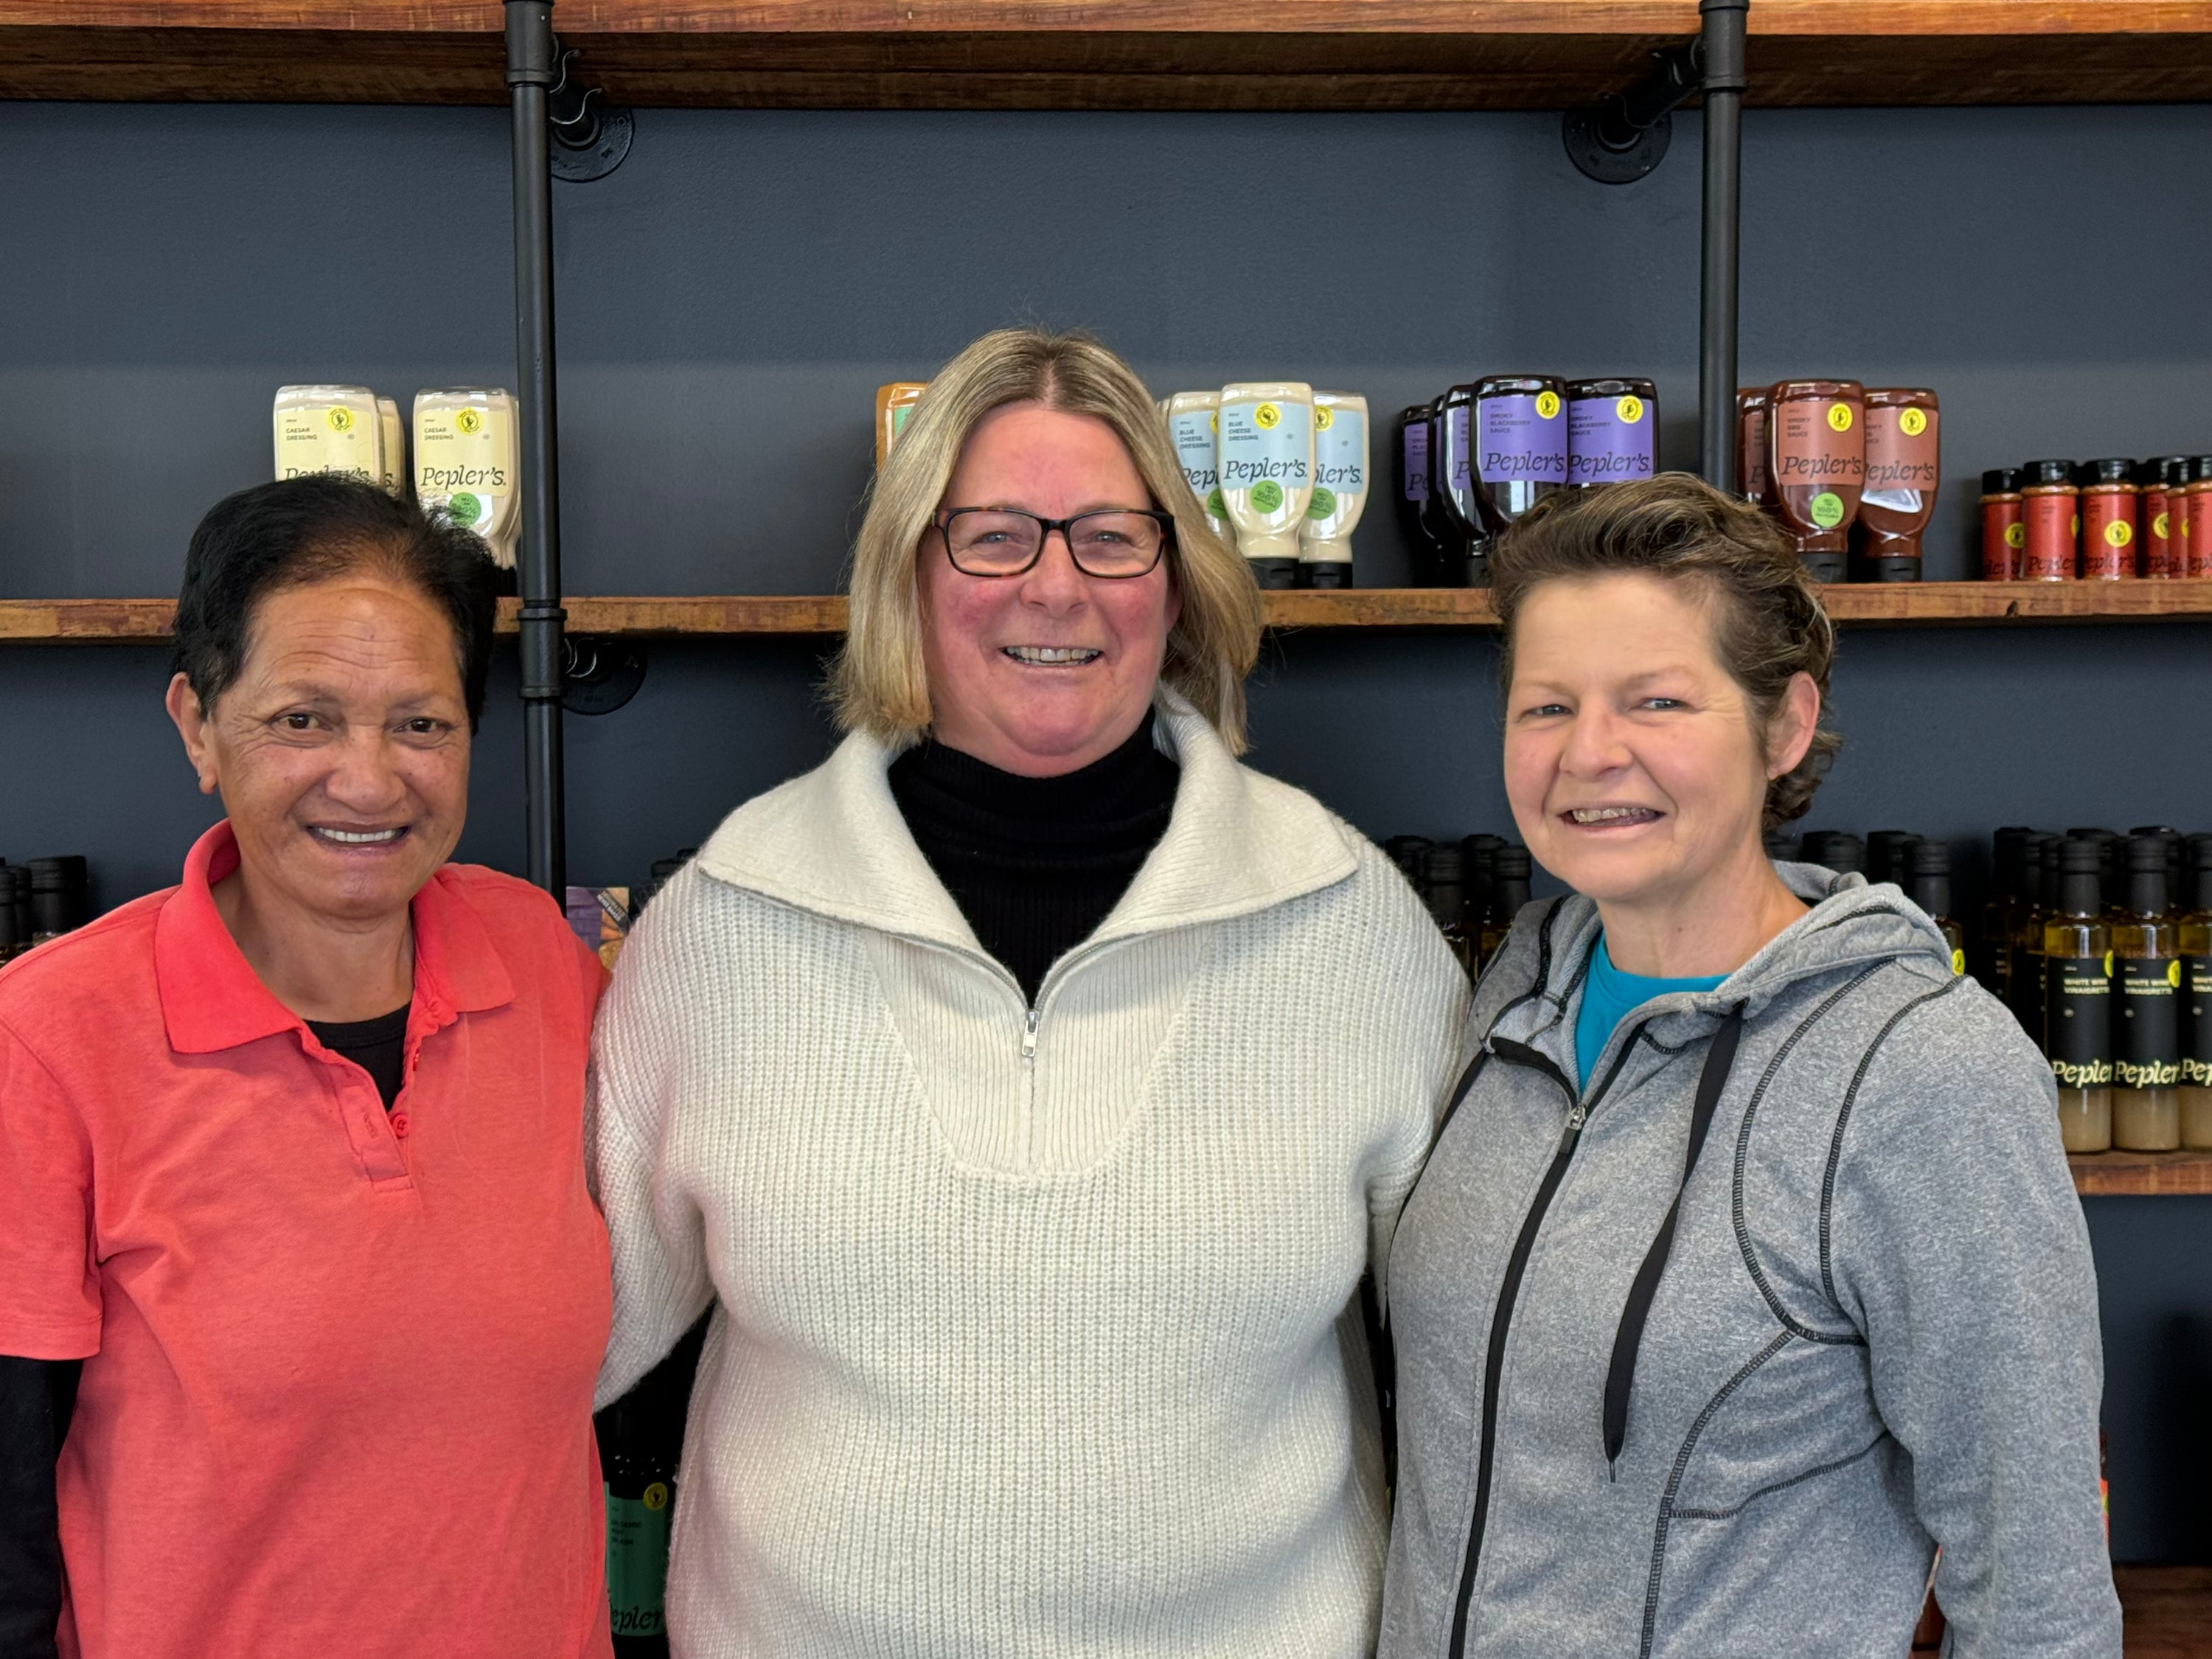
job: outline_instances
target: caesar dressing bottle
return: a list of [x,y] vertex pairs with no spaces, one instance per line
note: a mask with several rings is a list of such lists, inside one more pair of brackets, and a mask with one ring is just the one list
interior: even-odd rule
[[379,402],[372,390],[360,386],[295,385],[278,387],[273,407],[275,477],[279,480],[318,474],[336,474],[374,483],[380,478]]
[[1218,466],[1219,392],[1212,390],[1175,393],[1164,402],[1166,424],[1179,467],[1216,536],[1233,550],[1237,544],[1219,486]]
[[2119,842],[2118,857],[2124,870],[2125,894],[2112,925],[2113,979],[2112,1135],[2113,1146],[2131,1152],[2176,1151],[2180,1145],[2179,1085],[2180,1081],[2179,989],[2182,974],[2175,922],[2167,908],[2166,849],[2156,838],[2130,836]]
[[1312,588],[1346,588],[1353,586],[1352,535],[1361,519],[1369,493],[1368,407],[1364,397],[1346,392],[1316,392],[1314,395],[1315,477],[1312,494],[1300,532],[1300,574],[1303,585]]
[[380,483],[387,492],[404,500],[406,496],[409,474],[406,461],[404,422],[396,399],[380,396],[376,400],[379,416],[380,462]]
[[503,388],[457,387],[420,391],[414,400],[414,472],[416,498],[423,508],[480,536],[501,567],[514,568],[520,514],[518,434],[515,399]]
[[2057,843],[2058,888],[2044,927],[2043,963],[2046,999],[2045,1048],[2057,1081],[2062,1142],[2068,1152],[2105,1152],[2114,1143],[2111,999],[2113,939],[2102,911],[2100,848],[2092,842],[2070,836]]
[[1236,528],[1237,543],[1261,588],[1288,588],[1296,585],[1299,552],[1299,527],[1312,498],[1314,456],[1314,398],[1310,385],[1292,382],[1242,382],[1221,389],[1218,464],[1219,482],[1229,520]]

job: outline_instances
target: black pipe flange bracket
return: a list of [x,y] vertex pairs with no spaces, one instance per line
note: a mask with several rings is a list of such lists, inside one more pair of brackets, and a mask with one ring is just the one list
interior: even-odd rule
[[1664,159],[1671,137],[1671,112],[1702,89],[1702,53],[1698,44],[1692,43],[1660,51],[1652,71],[1628,90],[1597,106],[1566,112],[1563,119],[1563,140],[1569,157],[1584,175],[1601,183],[1626,184],[1648,175]]

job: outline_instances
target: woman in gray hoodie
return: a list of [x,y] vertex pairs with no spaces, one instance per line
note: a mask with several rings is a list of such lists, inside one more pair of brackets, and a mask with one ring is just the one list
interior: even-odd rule
[[1389,1297],[1398,1360],[1400,1482],[1385,1598],[1382,1659],[1900,1656],[1941,1547],[1936,1587],[1959,1656],[2118,1656],[2121,1625],[2100,1527],[2097,1443],[2101,1372],[2094,1266],[2057,1132],[2051,1072],[1998,1001],[1953,969],[1943,938],[1894,887],[1765,858],[1761,830],[1802,813],[1838,739],[1820,727],[1833,637],[1818,598],[1774,526],[1755,510],[1680,474],[1550,500],[1503,538],[1492,556],[1505,637],[1504,775],[1516,823],[1534,854],[1576,893],[1527,908],[1477,990],[1465,1071],[1396,1236]]

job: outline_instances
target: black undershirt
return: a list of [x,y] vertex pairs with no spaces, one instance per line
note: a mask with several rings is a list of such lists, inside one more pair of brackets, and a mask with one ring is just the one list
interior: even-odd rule
[[[82,1363],[0,1356],[0,1659],[53,1659],[62,1591],[54,1467],[72,1412]],[[367,1070],[389,1112],[401,1088],[408,1006],[386,1015],[360,1022],[307,1021],[319,1042]]]
[[1121,898],[1168,826],[1180,774],[1178,766],[1154,746],[1150,710],[1137,731],[1115,751],[1079,771],[1045,779],[1009,774],[945,745],[928,741],[901,756],[888,770],[891,793],[921,852],[954,899],[984,949],[1011,969],[1032,1003],[1052,963],[1094,933]]

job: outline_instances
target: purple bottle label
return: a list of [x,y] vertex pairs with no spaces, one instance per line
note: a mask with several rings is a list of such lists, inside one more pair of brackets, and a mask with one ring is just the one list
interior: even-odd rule
[[1406,500],[1425,501],[1429,498],[1430,434],[1427,422],[1408,422],[1401,428],[1404,471],[1403,493]]
[[1446,411],[1448,427],[1446,438],[1447,488],[1463,495],[1471,493],[1469,426],[1470,407],[1461,403],[1449,407]]
[[1476,424],[1480,476],[1488,483],[1565,483],[1567,478],[1568,440],[1562,401],[1556,392],[1547,391],[1535,394],[1510,394],[1480,399]]
[[1569,404],[1569,480],[1577,486],[1650,478],[1654,472],[1654,412],[1650,400],[1633,395],[1580,398]]

